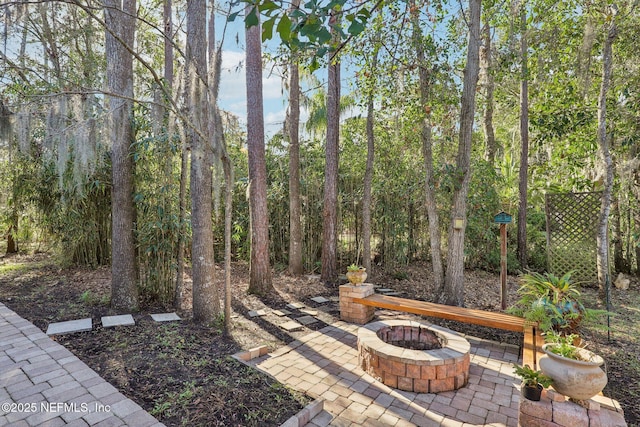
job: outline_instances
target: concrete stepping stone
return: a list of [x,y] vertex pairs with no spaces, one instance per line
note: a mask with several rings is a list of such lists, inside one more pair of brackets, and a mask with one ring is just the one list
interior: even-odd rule
[[306,314],[310,316],[315,316],[319,313],[318,312],[317,310],[305,309],[301,309],[300,312]]
[[384,294],[387,296],[399,296],[403,294],[403,292],[388,292]]
[[331,301],[326,298],[322,296],[316,296],[318,297],[311,298],[311,300],[317,303],[321,304]]
[[296,321],[305,326],[316,322],[319,320],[314,317],[309,315],[308,316],[304,316],[296,319]]
[[150,315],[153,320],[157,322],[158,322],[178,321],[182,319],[174,312],[170,313],[160,313],[152,314]]
[[283,310],[274,310],[272,313],[280,317],[286,316],[290,314],[291,314],[291,312],[285,309],[281,309]]
[[92,318],[83,318],[85,319],[80,319],[61,322],[50,323],[47,328],[46,335],[53,335],[88,331],[92,330]]
[[251,317],[259,317],[264,316],[267,314],[267,310],[263,309],[258,309],[260,310],[251,310],[248,312],[248,316]]
[[380,288],[375,290],[378,292],[381,293],[387,293],[392,292],[395,290],[388,288]]
[[290,303],[285,306],[288,307],[288,308],[296,310],[297,309],[303,308],[305,307],[304,304],[295,302],[297,303]]
[[128,326],[135,325],[135,322],[131,314],[125,314],[127,315],[105,316],[102,317],[102,327],[106,328],[118,326]]
[[297,322],[292,320],[281,325],[279,326],[289,332],[302,329],[303,325]]

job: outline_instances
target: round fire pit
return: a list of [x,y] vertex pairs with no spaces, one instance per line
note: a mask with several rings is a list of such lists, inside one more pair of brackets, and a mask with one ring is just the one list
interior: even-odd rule
[[442,327],[409,320],[387,320],[371,323],[358,329],[358,341],[359,363],[362,369],[387,386],[407,391],[426,393],[435,393],[458,389],[466,385],[469,377],[470,345],[468,341],[453,331]]

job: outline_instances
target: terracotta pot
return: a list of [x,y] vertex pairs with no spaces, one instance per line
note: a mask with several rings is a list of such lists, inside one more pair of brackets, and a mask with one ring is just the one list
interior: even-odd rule
[[367,277],[366,269],[362,268],[360,270],[356,271],[347,271],[346,276],[350,283],[357,285],[363,284]]
[[525,385],[523,382],[522,389],[522,395],[529,400],[534,401],[540,401],[543,388],[542,385],[538,384],[535,386]]
[[606,374],[600,367],[604,362],[603,358],[588,350],[584,349],[579,350],[582,360],[576,360],[567,358],[554,353],[548,349],[555,344],[544,344],[543,349],[546,355],[541,357],[539,362],[540,370],[546,375],[553,379],[552,387],[560,393],[571,398],[579,400],[586,400],[598,394],[606,385],[608,380]]

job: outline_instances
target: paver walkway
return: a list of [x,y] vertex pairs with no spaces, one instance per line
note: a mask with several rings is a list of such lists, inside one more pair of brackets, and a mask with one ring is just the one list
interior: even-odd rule
[[112,426],[159,427],[163,425],[138,405],[123,395],[64,347],[52,340],[39,329],[0,303],[0,426],[31,426],[54,427],[65,425],[70,426]]
[[512,364],[519,360],[519,348],[470,337],[466,337],[471,345],[471,362],[469,385],[456,391],[433,394],[421,394],[392,389],[377,381],[358,367],[357,344],[358,325],[337,322],[302,338],[265,356],[251,361],[254,365],[276,377],[280,382],[306,393],[312,397],[325,399],[324,410],[310,422],[308,426],[438,426],[457,427],[477,425],[508,426],[517,426],[519,395],[519,390],[514,386],[520,382],[514,375]]

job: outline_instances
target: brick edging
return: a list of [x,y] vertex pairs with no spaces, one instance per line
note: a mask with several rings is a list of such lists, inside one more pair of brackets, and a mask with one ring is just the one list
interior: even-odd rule
[[[324,409],[324,399],[316,399],[304,407],[304,408],[284,422],[280,427],[302,427],[304,426]],[[244,364],[255,368],[255,366],[248,363],[250,361],[268,354],[268,348],[265,344],[258,347],[236,353],[230,356],[233,358]],[[267,373],[269,375],[276,379],[272,375]]]

